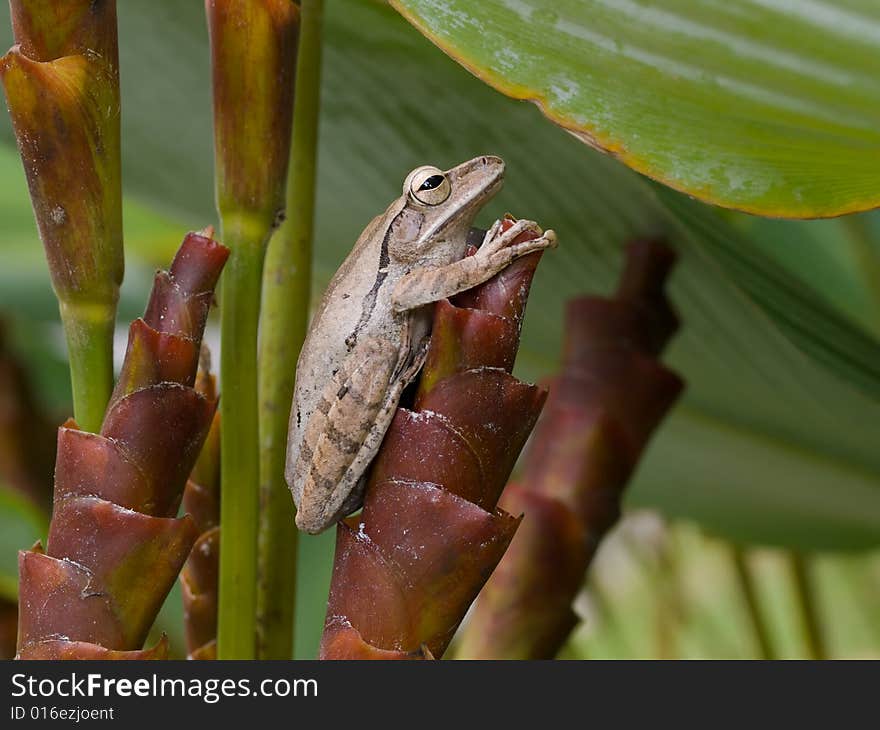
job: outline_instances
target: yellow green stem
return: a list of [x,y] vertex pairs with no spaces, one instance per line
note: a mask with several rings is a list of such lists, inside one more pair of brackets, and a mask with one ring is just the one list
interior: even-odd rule
[[257,347],[263,260],[270,229],[261,220],[233,214],[221,216],[224,242],[232,251],[223,274],[221,296],[221,485],[221,535],[218,625],[218,659],[253,659],[255,655],[259,459],[257,391]]
[[292,141],[287,188],[286,220],[270,242],[264,271],[259,370],[260,496],[261,509],[258,546],[257,633],[257,658],[262,659],[290,659],[293,650],[297,539],[292,499],[284,478],[288,418],[294,385],[296,364],[307,329],[309,312],[320,86],[321,44],[323,0],[302,0]]
[[116,307],[112,304],[74,302],[59,300],[59,307],[66,338],[70,369],[74,408],[74,416],[80,428],[86,431],[96,432],[100,430],[104,415],[114,384],[113,357],[113,338]]
[[732,549],[732,560],[738,587],[743,599],[748,618],[759,653],[759,658],[765,660],[775,659],[775,654],[768,627],[760,607],[757,586],[745,552],[741,547],[735,545]]

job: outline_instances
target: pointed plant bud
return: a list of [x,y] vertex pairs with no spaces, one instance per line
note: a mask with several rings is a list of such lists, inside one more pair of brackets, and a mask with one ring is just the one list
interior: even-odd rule
[[0,61],[0,74],[28,182],[37,224],[47,255],[53,284],[61,302],[109,305],[114,308],[123,274],[122,227],[120,175],[120,110],[115,0],[11,0],[11,14],[16,44]]
[[206,0],[213,70],[216,183],[217,204],[222,216],[233,214],[253,216],[269,231],[283,209],[292,124],[294,77],[300,10],[292,0]]

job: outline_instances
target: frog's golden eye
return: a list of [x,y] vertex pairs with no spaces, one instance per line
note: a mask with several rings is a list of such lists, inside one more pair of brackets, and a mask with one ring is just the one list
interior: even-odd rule
[[410,193],[416,200],[426,205],[436,206],[446,201],[451,193],[451,185],[445,174],[437,168],[425,167],[414,172],[411,178],[410,187]]

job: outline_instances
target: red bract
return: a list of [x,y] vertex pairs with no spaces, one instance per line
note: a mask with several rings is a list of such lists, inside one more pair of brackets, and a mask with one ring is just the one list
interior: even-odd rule
[[400,407],[374,463],[362,513],[339,524],[336,555],[321,654],[324,659],[401,659],[441,657],[469,606],[504,553],[518,525],[518,519],[496,508],[498,497],[545,401],[544,390],[521,382],[510,375],[519,342],[520,324],[534,270],[541,256],[537,254],[519,260],[491,280],[454,300],[437,303],[431,346],[412,409]]
[[619,517],[622,493],[650,436],[681,392],[684,383],[655,359],[679,324],[663,293],[664,282],[675,259],[672,251],[658,242],[642,241],[629,246],[627,265],[615,298],[583,297],[568,304],[562,372],[551,382],[547,407],[527,453],[522,477],[506,489],[501,505],[513,514],[526,515],[508,552],[478,600],[462,638],[459,655],[464,658],[535,659],[554,657],[578,621],[571,607],[602,537]]
[[[189,659],[216,660],[216,645],[218,598],[218,580],[220,540],[220,415],[216,413],[204,445],[184,491],[183,502],[184,511],[192,516],[200,534],[181,573],[184,608],[184,624]],[[216,380],[208,371],[210,366],[206,364],[197,377],[196,390],[212,401],[216,400]]]
[[216,404],[193,389],[199,347],[216,282],[229,251],[203,234],[188,235],[168,272],[159,272],[144,319],[132,323],[125,362],[99,435],[82,431],[71,421],[59,430],[53,514],[45,553],[40,546],[19,553],[20,586],[19,657],[24,659],[107,658],[161,658],[167,650],[164,640],[152,650],[139,650],[198,533],[191,516],[176,517],[183,488],[211,424]]

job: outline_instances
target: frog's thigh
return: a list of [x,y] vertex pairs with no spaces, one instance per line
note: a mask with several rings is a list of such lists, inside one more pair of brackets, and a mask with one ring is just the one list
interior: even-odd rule
[[302,488],[297,521],[304,529],[314,526],[326,516],[332,516],[359,479],[360,474],[354,474],[352,468],[359,459],[371,432],[378,425],[377,420],[387,408],[391,378],[398,364],[399,348],[389,341],[378,338],[365,338],[358,343],[325,388],[317,406],[306,424],[301,450],[294,471],[294,479]]
[[368,468],[378,452],[384,440],[385,435],[395,415],[403,392],[421,370],[426,358],[430,339],[426,337],[415,349],[415,354],[408,358],[412,344],[408,332],[400,351],[399,364],[404,367],[401,373],[392,376],[393,380],[389,388],[385,402],[376,416],[374,424],[367,435],[361,450],[349,468],[349,472],[343,479],[344,484],[356,484],[342,503],[339,511],[341,516],[350,514],[359,508],[363,503]]

